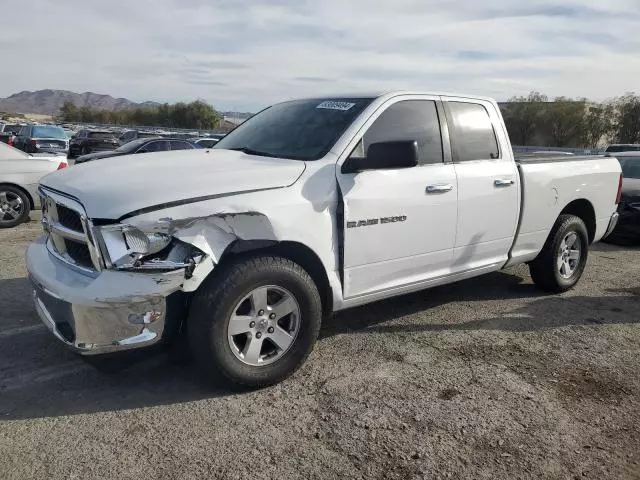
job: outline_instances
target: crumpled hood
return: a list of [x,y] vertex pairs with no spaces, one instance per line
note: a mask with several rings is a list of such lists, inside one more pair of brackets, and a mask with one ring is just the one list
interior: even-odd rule
[[139,210],[187,200],[235,194],[252,191],[289,186],[299,178],[306,166],[304,161],[254,156],[235,151],[219,149],[198,149],[123,156],[79,165],[62,170],[43,178],[41,185],[74,197],[81,202],[90,218],[116,219]]

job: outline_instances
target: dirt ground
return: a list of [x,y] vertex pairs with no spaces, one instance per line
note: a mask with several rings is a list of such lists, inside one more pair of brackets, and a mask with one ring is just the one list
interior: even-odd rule
[[247,393],[231,392],[201,380],[192,366],[178,366],[159,354],[115,375],[100,374],[55,342],[34,313],[23,258],[27,244],[39,234],[39,225],[35,222],[0,232],[0,479],[211,478],[294,479],[375,478],[472,478],[623,479],[640,478],[640,251],[599,244],[593,247],[585,276],[575,290],[560,296],[543,295],[533,287],[525,266],[344,312],[326,322],[313,355],[295,376],[275,387]]

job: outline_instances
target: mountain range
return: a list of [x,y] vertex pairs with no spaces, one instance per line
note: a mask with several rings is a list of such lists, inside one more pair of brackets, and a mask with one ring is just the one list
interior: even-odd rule
[[[136,103],[124,98],[115,98],[109,95],[86,92],[81,94],[65,90],[58,90],[46,89],[35,91],[24,91],[0,99],[0,112],[56,115],[65,102],[72,102],[78,107],[88,107],[94,109],[116,110],[144,106],[156,106],[161,104],[154,102]],[[244,112],[219,112],[225,116],[247,118],[252,114]]]

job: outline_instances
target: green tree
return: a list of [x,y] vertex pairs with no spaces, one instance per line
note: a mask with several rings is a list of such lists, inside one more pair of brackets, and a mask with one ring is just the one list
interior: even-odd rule
[[605,103],[603,104],[593,104],[588,106],[585,118],[584,130],[582,136],[584,146],[595,148],[599,146],[603,141],[608,142],[611,136],[615,131],[615,111],[613,105]]
[[616,138],[619,143],[640,143],[640,97],[631,92],[621,97],[614,100],[614,105],[616,112],[615,118]]
[[221,115],[210,105],[203,101],[199,100],[187,104],[182,102],[171,105],[165,104],[154,107],[144,106],[118,111],[109,111],[84,107],[78,108],[70,103],[65,104],[60,111],[59,117],[61,121],[129,125],[159,126],[171,128],[215,129],[221,121]]
[[60,110],[58,117],[63,121],[73,122],[80,121],[79,113],[78,109],[74,103],[68,101],[65,102]]
[[574,100],[564,97],[557,97],[554,101],[547,104],[544,110],[543,117],[543,128],[549,138],[550,146],[559,147],[578,147],[583,146],[582,141],[584,137],[585,125],[585,118],[587,111],[586,99]]
[[520,145],[529,145],[538,131],[542,116],[548,97],[532,90],[527,97],[512,97],[503,108],[503,115],[509,135],[513,144]]

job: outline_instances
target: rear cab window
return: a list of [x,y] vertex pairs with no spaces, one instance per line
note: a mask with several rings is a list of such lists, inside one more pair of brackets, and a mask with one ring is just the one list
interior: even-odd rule
[[484,106],[478,103],[453,101],[445,101],[445,107],[450,133],[452,152],[454,162],[461,162],[483,160],[495,160],[501,158],[499,146],[494,126],[488,111]]
[[48,138],[65,139],[66,141],[66,136],[63,129],[59,127],[51,126],[34,126],[33,129],[32,136],[35,137]]

